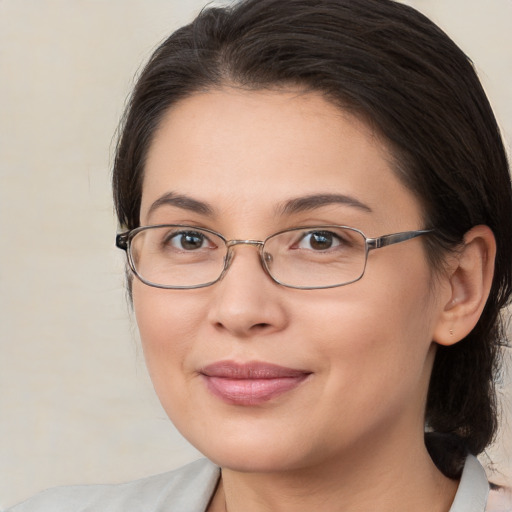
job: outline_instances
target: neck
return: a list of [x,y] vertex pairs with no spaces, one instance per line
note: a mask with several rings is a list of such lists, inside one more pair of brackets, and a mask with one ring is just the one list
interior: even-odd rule
[[309,512],[316,509],[325,512],[352,512],[364,510],[378,510],[382,512],[395,512],[399,510],[413,510],[417,512],[448,512],[456,492],[457,482],[444,477],[437,469],[426,451],[422,435],[414,442],[402,442],[400,447],[390,439],[377,445],[366,444],[364,449],[355,449],[340,460],[324,461],[319,466],[269,473],[243,473],[223,468],[220,485],[209,512]]

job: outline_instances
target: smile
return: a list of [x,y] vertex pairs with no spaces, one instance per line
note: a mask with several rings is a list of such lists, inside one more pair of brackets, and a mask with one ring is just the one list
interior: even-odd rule
[[240,364],[230,361],[222,361],[207,366],[201,369],[200,373],[203,377],[210,392],[225,402],[232,405],[257,405],[271,400],[299,386],[312,372],[283,367],[267,363],[255,362]]

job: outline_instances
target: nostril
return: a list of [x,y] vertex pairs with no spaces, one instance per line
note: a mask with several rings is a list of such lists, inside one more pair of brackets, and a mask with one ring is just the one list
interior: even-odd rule
[[[246,331],[248,335],[250,333],[255,334],[264,331],[271,328],[271,324],[267,323],[257,323],[252,325],[251,325],[247,331]],[[223,321],[219,321],[214,324],[215,329],[222,331],[227,330],[231,330],[229,325],[222,322]]]
[[267,329],[269,326],[270,328],[270,324],[266,323],[256,323],[258,324],[254,324],[251,328],[251,330],[255,331],[259,331]]

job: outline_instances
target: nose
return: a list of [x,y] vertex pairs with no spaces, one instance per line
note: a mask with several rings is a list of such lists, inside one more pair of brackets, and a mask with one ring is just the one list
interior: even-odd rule
[[[209,320],[216,329],[225,331],[239,338],[248,338],[253,336],[274,333],[284,328],[287,324],[287,315],[282,297],[287,291],[271,279],[262,266],[259,250],[261,244],[256,241],[236,241],[230,247],[228,269],[221,280],[211,288],[215,295],[208,313]],[[237,249],[233,245],[240,245]]]

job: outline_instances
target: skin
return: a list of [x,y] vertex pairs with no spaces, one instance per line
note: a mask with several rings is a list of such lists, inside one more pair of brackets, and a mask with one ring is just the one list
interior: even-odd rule
[[[158,396],[172,421],[188,440],[223,469],[221,482],[209,510],[239,511],[380,510],[448,511],[458,484],[445,478],[434,466],[423,444],[424,407],[436,342],[448,344],[457,341],[469,327],[460,319],[466,317],[453,297],[457,290],[470,291],[458,269],[434,278],[420,238],[370,252],[365,276],[358,282],[342,287],[320,290],[295,290],[275,284],[263,271],[255,247],[238,245],[229,271],[221,281],[210,287],[192,290],[163,290],[133,280],[134,307],[147,363]],[[318,94],[295,91],[247,91],[227,88],[190,96],[173,106],[162,122],[150,148],[143,183],[141,225],[184,223],[214,229],[229,239],[263,239],[276,231],[300,225],[340,224],[357,227],[370,237],[423,228],[421,205],[394,175],[392,158],[384,142],[361,121],[333,106]],[[295,389],[254,407],[228,404],[210,392],[199,372],[204,366],[224,359],[238,362],[263,361],[312,373]],[[286,201],[310,194],[348,194],[369,209],[347,204],[320,204],[304,211],[284,215],[279,208]],[[177,204],[151,205],[168,193],[183,195],[210,205],[209,214]],[[483,228],[467,241],[478,255],[486,244],[471,242],[488,236]]]

